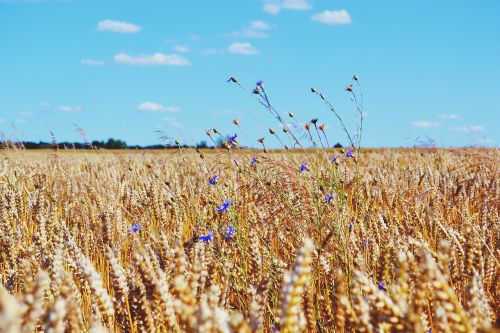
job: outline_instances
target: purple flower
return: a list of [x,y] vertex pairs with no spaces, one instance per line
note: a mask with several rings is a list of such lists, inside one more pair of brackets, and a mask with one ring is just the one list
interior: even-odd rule
[[262,80],[258,80],[256,83],[257,88],[258,87],[262,87],[263,83],[263,81]]
[[257,157],[253,157],[250,164],[251,168],[253,166],[258,162]]
[[348,158],[352,157],[352,156],[354,152],[354,151],[353,149],[349,149],[346,154],[345,156]]
[[213,231],[210,231],[207,235],[203,235],[198,237],[198,240],[205,242],[211,242],[213,239]]
[[307,162],[303,162],[300,167],[300,172],[303,172],[308,170],[308,167]]
[[141,230],[142,226],[140,224],[134,223],[129,230],[129,233],[136,233]]
[[333,199],[334,198],[333,194],[327,194],[324,200],[324,203],[330,203]]
[[226,228],[226,230],[225,237],[227,241],[233,240],[232,239],[236,234],[236,229],[232,226],[230,226]]
[[377,285],[379,290],[386,291],[386,287],[384,282],[378,282]]
[[220,213],[223,212],[227,211],[230,205],[231,205],[231,201],[228,199],[226,199],[221,206],[217,207],[216,210],[216,211]]
[[349,231],[352,232],[353,228],[353,224],[351,223],[349,223]]
[[368,246],[370,242],[370,240],[368,239],[363,239],[362,243],[364,246]]
[[237,159],[233,159],[233,163],[237,166],[239,166],[238,160]]
[[219,176],[215,175],[211,177],[208,182],[209,184],[215,186],[217,182],[218,177]]
[[237,134],[235,133],[234,135],[229,137],[229,143],[230,145],[234,145],[236,144]]
[[336,163],[338,158],[338,156],[336,155],[334,156],[329,160],[333,163]]

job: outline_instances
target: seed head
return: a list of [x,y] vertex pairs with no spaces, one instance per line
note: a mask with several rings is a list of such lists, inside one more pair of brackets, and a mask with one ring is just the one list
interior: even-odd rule
[[233,122],[237,127],[239,125],[239,121],[235,118],[233,121]]
[[317,90],[315,88],[311,88],[311,92],[313,93],[317,93]]
[[319,130],[324,131],[325,129],[325,124],[322,124],[318,126]]
[[347,86],[345,90],[349,92],[353,92],[353,90],[352,85],[348,85],[350,86]]
[[275,131],[271,128],[269,128],[269,130],[270,134],[274,135],[275,133]]

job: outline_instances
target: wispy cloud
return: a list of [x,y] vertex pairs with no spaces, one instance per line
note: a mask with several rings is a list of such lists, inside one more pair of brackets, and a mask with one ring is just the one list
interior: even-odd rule
[[202,51],[201,54],[207,56],[219,54],[224,53],[224,50],[220,50],[215,48],[207,48]]
[[263,10],[268,13],[276,15],[283,10],[308,10],[312,8],[312,4],[307,0],[281,0],[283,1],[275,0],[265,0],[263,6]]
[[169,117],[166,117],[162,119],[165,121],[166,121],[169,126],[179,129],[184,129],[185,127],[186,126],[182,123],[173,118]]
[[27,117],[31,116],[34,114],[31,112],[19,112],[19,115]]
[[99,22],[98,22],[97,26],[97,30],[100,31],[109,31],[121,33],[135,33],[139,32],[142,28],[143,27],[128,22],[118,21],[113,20],[109,19],[107,19]]
[[100,60],[92,59],[88,58],[86,59],[82,59],[80,63],[82,64],[80,65],[95,66],[100,66],[104,65],[104,61]]
[[175,45],[173,48],[174,51],[181,53],[186,53],[190,51],[190,48],[186,45]]
[[80,107],[74,107],[66,105],[61,105],[57,107],[57,111],[65,113],[79,112],[83,109]]
[[202,40],[202,36],[197,34],[192,34],[188,37],[190,40],[197,41]]
[[143,54],[134,56],[123,53],[119,53],[114,56],[114,61],[120,63],[121,63],[133,66],[153,66],[157,65],[178,66],[187,66],[191,63],[185,58],[179,55],[175,54],[170,54],[156,53],[151,55]]
[[343,10],[333,10],[335,11],[326,10],[322,12],[312,16],[312,20],[328,25],[343,25],[353,23],[350,14],[346,10],[342,9]]
[[455,114],[442,114],[444,115],[440,115],[439,118],[445,120],[457,120],[461,118],[459,115]]
[[266,32],[274,28],[274,26],[264,21],[260,20],[252,21],[240,30],[228,34],[232,37],[238,37],[259,38],[266,38],[270,36]]
[[4,123],[5,121],[6,123],[6,120],[2,118],[0,118],[0,124]]
[[136,108],[142,111],[155,112],[165,112],[169,113],[178,112],[182,111],[180,107],[164,106],[160,104],[159,103],[146,101],[147,102],[140,103]]
[[442,126],[437,122],[421,121],[417,121],[413,122],[413,124],[415,127],[428,128],[433,128]]
[[248,55],[254,55],[258,54],[258,51],[249,43],[243,43],[235,42],[237,43],[232,43],[228,48],[228,52],[233,54]]
[[465,126],[457,127],[453,127],[450,129],[454,131],[465,132],[482,132],[486,131],[486,128],[480,125],[473,125],[471,126]]

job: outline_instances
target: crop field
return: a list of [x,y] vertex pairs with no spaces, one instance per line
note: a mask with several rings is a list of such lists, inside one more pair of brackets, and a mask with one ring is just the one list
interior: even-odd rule
[[390,149],[345,151],[337,150],[246,150],[230,145],[227,149],[197,150],[184,148],[156,151],[56,150],[52,151],[0,150],[0,332],[423,332],[497,332],[499,327],[500,289],[499,153],[497,149]]

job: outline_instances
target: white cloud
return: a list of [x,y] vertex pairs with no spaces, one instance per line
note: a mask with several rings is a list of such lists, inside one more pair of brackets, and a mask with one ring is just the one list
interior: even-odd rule
[[175,45],[173,48],[174,51],[181,53],[186,53],[190,51],[190,48],[186,45]]
[[277,3],[269,3],[263,5],[263,11],[268,13],[276,15],[277,14],[281,11],[281,5]]
[[0,124],[4,123],[6,120],[2,118],[0,118]]
[[187,66],[191,63],[185,58],[176,54],[172,54],[170,55],[161,53],[157,53],[150,55],[145,54],[134,56],[129,55],[124,53],[119,53],[114,56],[115,62],[126,64],[134,66],[152,66],[157,65],[180,66]]
[[258,51],[249,43],[241,43],[235,42],[237,43],[232,43],[228,48],[228,52],[233,54],[248,55],[254,55],[258,54]]
[[270,30],[274,28],[274,26],[264,21],[260,20],[251,21],[251,22],[240,30],[232,32],[230,35],[232,37],[237,37],[260,38],[265,38],[270,37],[266,31]]
[[308,10],[312,8],[312,6],[310,2],[306,0],[284,0],[282,3],[282,8],[286,9],[297,10]]
[[80,63],[83,65],[94,66],[100,66],[104,65],[104,61],[100,60],[92,59],[82,59]]
[[455,114],[446,114],[444,115],[440,115],[439,117],[440,119],[449,120],[457,120],[461,118],[459,115]]
[[307,0],[285,0],[281,1],[273,0],[264,0],[263,11],[272,14],[276,15],[283,10],[308,10],[312,8],[312,4]]
[[486,128],[480,125],[471,125],[473,126],[468,126],[456,127],[450,128],[455,131],[466,132],[482,132],[486,131]]
[[416,121],[412,123],[414,124],[413,125],[417,127],[428,128],[438,127],[442,126],[440,124],[436,122],[422,121]]
[[146,101],[138,105],[137,108],[142,111],[155,112],[180,112],[182,108],[169,106],[164,106],[158,103]]
[[330,25],[341,25],[353,23],[350,15],[347,11],[342,9],[343,10],[333,10],[335,11],[326,10],[311,17],[311,19],[320,23]]
[[120,21],[116,21],[108,19],[98,22],[97,26],[97,30],[100,31],[109,31],[123,33],[136,33],[138,32],[143,28],[139,26],[131,23]]
[[81,111],[81,107],[74,107],[66,105],[59,105],[61,106],[57,107],[57,111],[61,112],[66,113],[78,112]]

